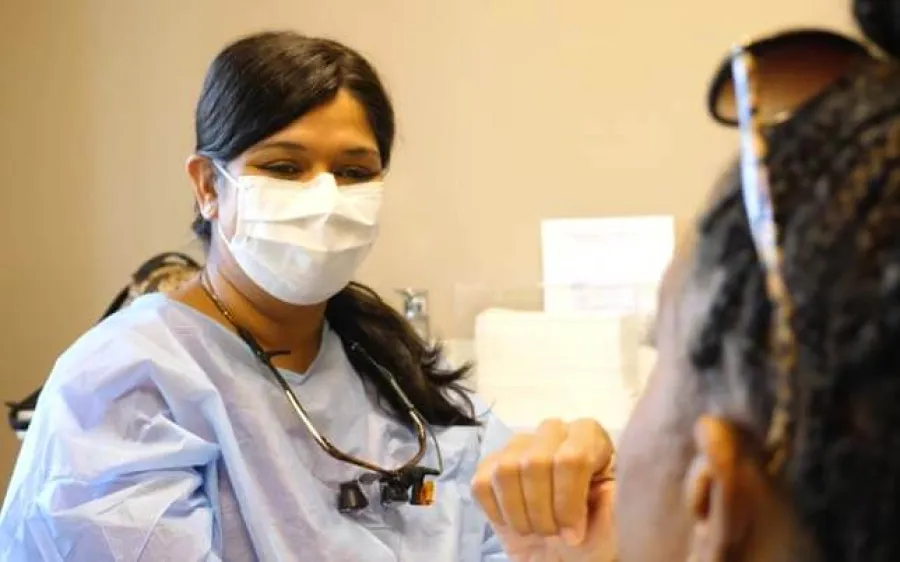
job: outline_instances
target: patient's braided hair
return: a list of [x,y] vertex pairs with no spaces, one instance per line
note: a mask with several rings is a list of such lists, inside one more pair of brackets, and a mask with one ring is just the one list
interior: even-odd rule
[[[793,328],[798,348],[797,367],[789,374],[794,398],[790,406],[791,430],[783,483],[803,524],[814,538],[824,560],[832,562],[894,562],[900,560],[900,68],[892,63],[874,63],[842,79],[769,134],[770,150],[767,161],[784,259],[784,279],[794,304]],[[708,392],[744,396],[756,425],[748,429],[762,442],[772,414],[775,377],[767,349],[771,310],[742,202],[739,175],[735,170],[720,198],[700,221],[694,277],[696,281],[713,281],[712,307],[691,339],[690,357]]]

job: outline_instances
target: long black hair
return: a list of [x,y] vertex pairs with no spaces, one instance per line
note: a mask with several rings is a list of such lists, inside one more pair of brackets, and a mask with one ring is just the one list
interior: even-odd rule
[[[768,156],[772,194],[784,252],[784,278],[794,306],[793,329],[798,347],[798,363],[789,377],[795,398],[789,411],[793,424],[783,483],[804,528],[809,531],[824,562],[884,562],[900,560],[900,380],[900,65],[875,62],[844,78],[771,132],[771,149]],[[713,280],[712,304],[690,339],[690,359],[707,393],[743,399],[752,415],[752,427],[745,428],[762,443],[773,412],[775,379],[768,346],[772,309],[742,203],[740,174],[733,170],[722,193],[700,222],[693,275],[695,283]]]
[[[375,70],[359,53],[337,42],[284,31],[260,33],[243,38],[226,47],[213,61],[207,73],[196,109],[196,152],[213,160],[228,162],[259,142],[284,128],[311,110],[330,101],[342,90],[349,92],[363,107],[376,140],[384,169],[389,166],[395,131],[394,112],[389,98]],[[461,385],[470,368],[447,369],[443,366],[441,345],[423,341],[405,320],[370,288],[354,282],[330,299],[325,312],[328,323],[340,338],[351,362],[361,377],[375,388],[397,418],[405,422],[404,408],[371,363],[349,348],[355,341],[376,361],[392,372],[408,397],[429,423],[437,425],[478,425],[470,400]],[[212,231],[211,224],[196,210],[192,229],[208,249]]]

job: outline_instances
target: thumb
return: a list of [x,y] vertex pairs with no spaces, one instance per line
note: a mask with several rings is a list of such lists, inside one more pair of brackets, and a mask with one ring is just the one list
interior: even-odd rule
[[587,509],[587,516],[584,522],[582,534],[580,543],[599,541],[605,543],[610,543],[615,534],[614,519],[614,507],[616,491],[616,483],[613,479],[595,483],[590,491]]
[[561,536],[566,543],[571,546],[580,546],[590,540],[595,540],[598,535],[608,536],[613,529],[612,514],[615,496],[615,481],[609,480],[593,483],[590,489],[587,503],[583,508],[583,512],[577,517],[575,525],[562,530]]
[[562,529],[561,534],[562,539],[570,546],[579,546],[584,542],[587,535],[589,514],[585,513],[577,517],[575,525]]

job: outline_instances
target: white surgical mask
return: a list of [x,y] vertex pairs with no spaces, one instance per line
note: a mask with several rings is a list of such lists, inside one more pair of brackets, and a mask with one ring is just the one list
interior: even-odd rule
[[220,233],[234,259],[248,277],[263,290],[281,301],[298,305],[306,305],[324,302],[348,285],[369,252],[378,234],[378,221],[383,193],[381,181],[338,188],[333,174],[324,173],[308,182],[285,181],[263,176],[242,176],[236,179],[220,168],[223,173],[236,187],[236,211],[234,236],[229,241],[219,227]]

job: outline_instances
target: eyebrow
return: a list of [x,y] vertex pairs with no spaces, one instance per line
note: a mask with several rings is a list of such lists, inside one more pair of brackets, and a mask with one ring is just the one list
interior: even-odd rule
[[[305,152],[310,149],[301,143],[294,141],[269,141],[256,146],[254,151],[266,149],[277,148]],[[380,152],[374,148],[366,146],[352,146],[341,151],[344,155],[356,157],[371,156],[380,157]]]

